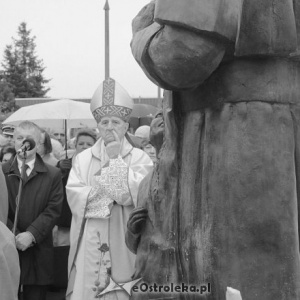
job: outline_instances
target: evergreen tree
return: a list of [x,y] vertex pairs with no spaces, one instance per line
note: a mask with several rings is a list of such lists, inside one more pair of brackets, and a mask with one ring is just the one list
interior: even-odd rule
[[36,46],[35,41],[35,37],[30,37],[31,30],[28,30],[25,22],[22,22],[18,28],[18,39],[13,39],[13,45],[7,45],[4,52],[4,62],[1,64],[4,69],[3,76],[15,97],[21,98],[34,97],[44,97],[50,89],[45,87],[45,86],[50,80],[44,78],[43,73],[45,69],[43,65],[43,61],[36,56],[35,50]]
[[6,81],[2,74],[0,74],[0,112],[3,113],[7,113],[15,110],[18,108],[15,103],[15,100],[11,85]]

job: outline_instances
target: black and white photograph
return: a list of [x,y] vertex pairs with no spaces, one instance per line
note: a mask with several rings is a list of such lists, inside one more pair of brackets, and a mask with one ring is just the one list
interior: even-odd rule
[[300,0],[291,0],[0,0],[0,204],[0,300],[292,300],[300,300],[299,211],[300,199]]

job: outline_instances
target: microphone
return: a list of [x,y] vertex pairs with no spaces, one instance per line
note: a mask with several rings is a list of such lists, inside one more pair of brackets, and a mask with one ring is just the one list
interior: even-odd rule
[[35,141],[31,138],[27,138],[29,139],[25,139],[22,144],[21,148],[17,150],[17,153],[19,153],[32,150],[36,145]]

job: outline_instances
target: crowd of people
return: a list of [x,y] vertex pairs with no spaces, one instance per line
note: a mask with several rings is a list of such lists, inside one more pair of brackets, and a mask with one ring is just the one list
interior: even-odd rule
[[[153,167],[157,162],[157,153],[150,140],[150,126],[140,126],[133,136],[129,131],[129,120],[133,105],[133,101],[127,92],[114,80],[110,78],[100,84],[91,101],[91,110],[97,123],[97,128],[79,128],[73,137],[67,137],[64,129],[48,128],[41,128],[32,121],[23,121],[18,126],[4,125],[0,137],[0,159],[2,166],[0,174],[1,193],[0,244],[0,257],[4,257],[5,264],[1,264],[0,290],[6,295],[5,300],[46,300],[48,290],[55,289],[54,273],[63,277],[61,288],[66,290],[66,299],[74,300],[91,299],[104,295],[102,299],[128,299],[128,294],[123,290],[111,291],[106,289],[111,282],[122,283],[130,281],[135,271],[135,255],[127,247],[125,238],[129,216],[137,204],[137,197],[141,181],[152,172]],[[34,146],[28,148],[24,147],[24,142],[34,140]],[[57,255],[63,255],[64,259],[57,264]],[[5,269],[3,265],[11,267]]]

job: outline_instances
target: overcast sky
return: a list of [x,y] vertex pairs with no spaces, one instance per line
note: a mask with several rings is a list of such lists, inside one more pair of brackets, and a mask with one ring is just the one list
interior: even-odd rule
[[[5,46],[12,43],[12,37],[17,38],[17,28],[22,21],[27,22],[27,28],[32,30],[30,34],[36,36],[36,53],[46,67],[44,74],[46,78],[52,79],[49,84],[51,90],[46,96],[56,98],[90,98],[98,86],[104,79],[105,68],[104,63],[104,10],[105,0],[0,0],[0,61],[3,62],[3,53]],[[143,6],[150,2],[150,0],[109,0],[110,10],[110,76],[120,83],[132,97],[157,97],[157,88],[145,75],[132,56],[130,46],[131,36],[131,22]]]

